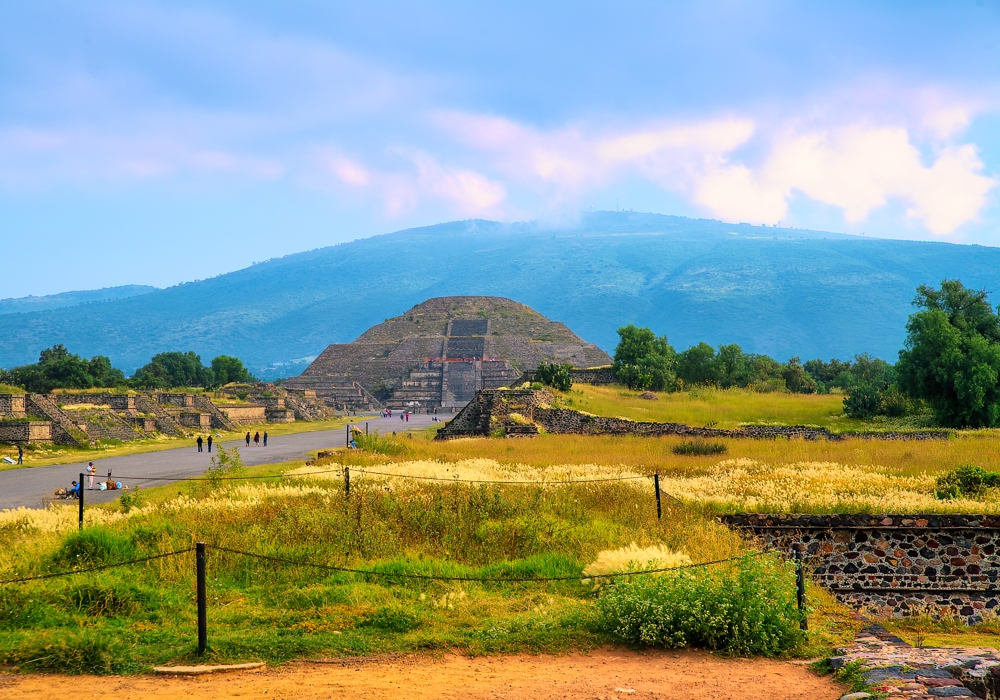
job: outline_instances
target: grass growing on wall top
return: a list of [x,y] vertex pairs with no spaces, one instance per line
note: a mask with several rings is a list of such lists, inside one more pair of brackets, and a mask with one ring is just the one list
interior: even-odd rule
[[758,393],[743,389],[722,389],[701,388],[679,392],[658,394],[658,400],[639,399],[640,392],[617,385],[600,385],[574,384],[570,391],[557,393],[559,405],[601,416],[622,417],[640,421],[681,423],[699,427],[709,425],[726,429],[736,428],[745,423],[820,426],[835,430],[863,430],[867,423],[843,417],[843,396],[826,394]]

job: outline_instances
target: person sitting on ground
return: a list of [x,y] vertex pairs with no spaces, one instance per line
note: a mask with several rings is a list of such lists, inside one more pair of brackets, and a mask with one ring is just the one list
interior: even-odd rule
[[82,484],[78,484],[76,480],[72,481],[72,486],[69,490],[70,497],[74,499],[79,499],[81,491]]

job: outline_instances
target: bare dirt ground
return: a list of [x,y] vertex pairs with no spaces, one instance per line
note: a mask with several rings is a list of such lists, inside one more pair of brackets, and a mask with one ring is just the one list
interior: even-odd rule
[[819,678],[799,664],[759,659],[722,659],[703,652],[635,652],[616,650],[601,650],[590,653],[561,656],[515,656],[470,658],[452,654],[441,657],[419,656],[322,663],[300,662],[273,669],[189,677],[0,676],[0,698],[44,699],[127,698],[136,700],[260,698],[275,699],[349,698],[356,700],[379,698],[404,698],[408,700],[489,699],[531,700],[546,698],[624,700],[651,698],[678,700],[835,700],[846,691],[828,678]]

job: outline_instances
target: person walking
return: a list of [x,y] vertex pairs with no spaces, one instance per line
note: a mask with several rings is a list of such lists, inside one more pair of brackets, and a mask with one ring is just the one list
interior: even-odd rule
[[255,432],[253,439],[255,446],[259,447],[260,438],[260,434],[259,432]]
[[17,464],[19,465],[23,465],[23,457],[24,451],[22,446],[18,444],[17,450],[18,448],[18,453]]
[[94,462],[89,462],[86,471],[88,479],[88,490],[94,490],[94,481],[96,474],[96,468],[93,463]]
[[267,447],[268,437],[268,435],[266,431],[263,434],[263,447]]
[[213,438],[211,434],[210,434],[207,439],[207,449],[208,453],[211,453],[212,451]]
[[251,436],[250,432],[248,431],[245,436],[246,446],[248,447],[250,446]]
[[200,454],[203,450],[203,438],[199,435],[196,442],[197,444],[197,450]]

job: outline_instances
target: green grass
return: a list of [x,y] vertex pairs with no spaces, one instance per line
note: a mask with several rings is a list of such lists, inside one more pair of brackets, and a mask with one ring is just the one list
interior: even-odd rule
[[[700,388],[687,391],[657,394],[659,400],[639,399],[640,392],[616,385],[606,386],[576,384],[567,392],[557,392],[558,405],[602,416],[622,417],[638,421],[673,422],[699,427],[708,426],[726,429],[736,428],[744,424],[804,425],[824,427],[836,432],[892,428],[895,424],[885,421],[875,424],[845,417],[843,413],[843,396],[826,394],[757,393],[748,390]],[[909,425],[901,421],[899,428]]]
[[[744,547],[738,537],[697,509],[666,508],[664,520],[657,520],[649,493],[621,483],[584,485],[552,489],[524,486],[476,486],[425,483],[402,490],[386,490],[380,483],[358,480],[347,499],[339,480],[270,483],[263,480],[217,489],[202,481],[143,491],[146,506],[112,522],[63,533],[15,526],[0,529],[0,567],[10,576],[32,575],[162,553],[204,541],[275,556],[381,571],[476,577],[571,576],[573,581],[540,583],[396,581],[273,563],[209,549],[209,661],[284,660],[295,658],[454,649],[473,654],[586,649],[614,641],[595,608],[595,588],[576,579],[599,551],[635,542],[684,549],[697,561],[738,554]],[[189,662],[195,660],[194,554],[187,554],[123,568],[0,588],[0,662],[27,670],[71,672],[136,672],[156,664]],[[96,510],[119,511],[118,503],[90,508],[89,522],[96,522]],[[282,466],[248,469],[249,474],[278,474]]]

